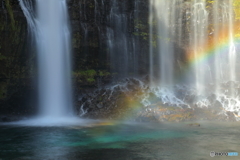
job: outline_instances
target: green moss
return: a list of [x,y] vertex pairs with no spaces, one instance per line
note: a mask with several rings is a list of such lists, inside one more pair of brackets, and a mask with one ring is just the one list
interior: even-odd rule
[[8,58],[0,53],[0,60],[4,60]]
[[134,20],[135,27],[136,29],[143,30],[147,28],[146,24],[144,24],[141,20],[137,19]]
[[97,74],[101,77],[108,76],[111,74],[109,72],[105,71],[99,71],[99,74]]
[[12,8],[10,4],[9,0],[5,0],[6,7],[11,20],[11,24],[12,30],[15,30],[15,22]]
[[97,78],[102,78],[110,75],[110,73],[104,70],[97,71],[93,69],[88,69],[90,70],[84,70],[76,71],[72,73],[75,78],[77,82],[83,83],[87,83],[92,85],[92,84],[96,82]]
[[90,3],[89,8],[94,8],[95,7],[93,3]]
[[93,78],[87,78],[87,82],[90,83],[91,83],[95,82],[95,79]]
[[87,70],[81,71],[73,72],[74,76],[79,76],[92,77],[96,75],[97,73],[95,70],[91,69],[92,70]]
[[95,76],[97,76],[97,72],[95,70],[91,69],[92,70],[88,70],[73,72],[74,77],[78,79],[79,82],[84,82],[84,81],[88,83],[93,83],[97,80],[95,80]]
[[84,75],[92,77],[96,75],[97,73],[95,70],[91,69],[92,70],[88,70],[82,73],[84,74]]
[[133,32],[133,35],[141,37],[143,40],[148,40],[149,34],[150,33],[144,32]]

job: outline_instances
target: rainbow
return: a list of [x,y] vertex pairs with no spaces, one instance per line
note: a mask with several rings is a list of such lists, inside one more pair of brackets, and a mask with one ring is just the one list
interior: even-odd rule
[[[209,59],[216,54],[220,54],[227,53],[226,51],[227,51],[232,40],[231,41],[229,29],[226,27],[226,28],[221,30],[219,33],[217,40],[215,39],[214,38],[214,34],[213,36],[209,36],[208,39],[207,44],[203,46],[200,46],[197,50],[192,47],[189,47],[187,50],[187,57],[188,65],[191,65],[195,63],[200,63],[204,61]],[[235,24],[234,27],[233,31],[234,35],[233,39],[234,43],[239,43],[240,41],[240,22],[239,22]]]
[[[183,77],[188,73],[189,73],[189,69],[194,65],[204,63],[209,60],[213,59],[216,54],[228,54],[229,52],[229,46],[232,42],[236,44],[240,44],[240,21],[236,22],[235,22],[233,30],[234,35],[231,39],[229,28],[227,25],[219,31],[217,38],[214,37],[214,35],[210,35],[208,38],[207,42],[204,46],[200,46],[199,49],[194,51],[194,48],[191,46],[187,49],[186,54],[187,63],[183,65],[183,70],[176,77],[177,81]],[[139,109],[141,106],[137,104],[134,100],[131,100],[131,96],[129,96],[128,101],[128,106],[130,106],[133,112]],[[131,112],[122,116],[122,120],[124,120],[132,116]]]
[[[183,71],[177,75],[176,79],[178,80],[185,76],[189,71],[189,70],[193,65],[206,62],[206,61],[210,60],[217,54],[228,54],[229,45],[231,42],[228,26],[219,31],[218,38],[214,40],[214,35],[209,36],[206,45],[202,46],[201,45],[197,51],[191,46],[187,49],[186,56],[187,60],[186,64],[183,65]],[[111,121],[101,122],[95,125],[116,125],[123,122],[125,120],[126,120],[130,119],[133,115],[133,113],[138,113],[135,111],[140,111],[138,110],[142,109],[142,104],[141,106],[134,97],[134,95],[142,92],[144,92],[139,90],[137,93],[127,93],[125,94],[129,94],[124,97],[124,102],[128,110],[129,111],[124,114],[118,119],[114,121]],[[240,45],[240,21],[237,23],[235,23],[233,31],[234,35],[233,39],[234,43],[239,43]]]

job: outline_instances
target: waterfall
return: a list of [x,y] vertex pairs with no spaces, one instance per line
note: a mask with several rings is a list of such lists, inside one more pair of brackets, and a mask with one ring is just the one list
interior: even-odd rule
[[[231,81],[236,81],[236,63],[237,63],[236,59],[237,57],[236,53],[236,49],[234,41],[234,31],[233,29],[234,23],[233,14],[234,16],[233,7],[233,0],[229,0],[227,5],[228,7],[228,28],[229,44],[229,54],[228,59],[230,75],[229,74],[230,80]],[[233,85],[230,89],[230,92],[231,96],[234,96],[234,92]]]
[[[238,88],[239,84],[239,76],[237,69],[239,65],[238,42],[235,37],[236,33],[235,18],[233,0],[212,1],[198,0],[187,1],[181,0],[173,0],[169,1],[163,0],[150,0],[149,31],[150,45],[149,49],[150,61],[150,80],[151,86],[159,89],[164,92],[164,96],[176,96],[175,91],[173,86],[178,86],[183,84],[191,88],[190,90],[195,97],[195,105],[202,107],[213,106],[217,103],[223,107],[226,111],[236,111],[240,113],[240,109],[238,105],[240,101]],[[209,100],[211,96],[215,96],[215,100]],[[180,48],[185,51],[182,53],[176,48]],[[183,77],[180,82],[179,74]],[[181,61],[178,57],[182,57]],[[175,102],[167,102],[170,104]],[[183,66],[182,68],[177,66]]]
[[[181,21],[181,14],[176,13],[177,5],[182,4],[175,0],[168,1],[164,0],[150,0],[150,16],[149,20],[150,28],[150,77],[152,86],[171,87],[174,83],[174,57],[174,44],[173,40],[174,36],[173,35],[176,30],[176,26],[173,24],[177,21]],[[177,31],[180,32],[182,31]]]
[[[214,45],[217,45],[219,38],[220,34],[219,36],[219,31],[222,29],[220,25],[218,25],[219,20],[218,20],[220,15],[219,10],[220,6],[221,7],[218,1],[216,1],[216,3],[213,8],[213,19],[214,27],[214,31],[212,31],[214,34]],[[222,71],[221,58],[220,56],[216,56],[215,54],[214,61],[214,70],[220,70],[220,72],[215,73],[214,80],[212,80],[212,83],[220,84],[222,79],[223,79],[223,75],[221,71]],[[220,90],[220,86],[218,84],[215,89],[215,91],[217,94]],[[218,52],[216,49],[214,52]]]
[[[187,96],[194,95],[191,105],[203,107],[221,104],[224,109],[228,111],[240,111],[238,104],[240,104],[238,86],[239,75],[237,72],[239,56],[237,42],[235,39],[235,18],[233,0],[210,1],[200,0],[194,0],[190,1],[182,0],[150,0],[149,3],[149,57],[150,63],[149,70],[151,89],[169,105],[176,104],[175,106],[179,106],[180,102],[176,97],[180,95],[177,88],[183,88],[189,91]],[[40,114],[46,116],[60,117],[68,114],[72,114],[70,68],[70,37],[66,4],[65,0],[50,0],[43,2],[43,0],[36,0],[37,12],[35,15],[31,1],[23,0],[19,0],[23,11],[27,19],[30,30],[34,35],[36,41],[38,54],[39,76]],[[92,43],[91,39],[96,38],[95,29],[98,33],[99,42],[95,47],[100,46],[101,53],[104,52],[104,59],[108,59],[109,63],[108,65],[115,79],[133,76],[139,71],[141,61],[144,56],[139,54],[142,42],[141,35],[148,35],[140,30],[141,23],[139,19],[141,4],[140,0],[128,1],[113,0],[111,1],[97,0],[89,1],[85,0],[79,2],[80,8],[81,26],[83,34],[84,54],[89,55]],[[181,96],[181,104],[188,104]],[[88,6],[94,10],[88,13]]]
[[127,14],[124,13],[124,9],[126,8],[126,3],[124,2],[119,3],[117,0],[112,0],[110,3],[111,7],[109,16],[108,17],[108,21],[111,28],[107,28],[108,42],[109,51],[111,62],[111,70],[113,74],[114,72],[118,74],[116,77],[120,78],[127,77],[129,72],[130,72],[130,57],[131,59],[130,52],[131,52],[128,34],[128,18]]
[[60,118],[73,115],[72,99],[71,78],[71,64],[70,31],[69,27],[67,5],[65,0],[36,0],[36,15],[34,12],[33,5],[31,1],[25,0],[19,0],[22,9],[27,19],[28,24],[30,29],[34,35],[37,47],[38,67],[38,79],[39,101],[39,116],[43,117],[56,118]]
[[[215,1],[212,3],[200,0],[195,0],[190,2],[186,2],[182,0],[174,0],[170,1],[158,0],[150,0],[150,14],[149,18],[150,30],[150,80],[152,85],[164,87],[167,86],[172,86],[178,84],[174,80],[176,77],[176,65],[178,50],[176,50],[176,46],[181,47],[188,52],[190,52],[183,56],[189,57],[190,61],[195,61],[191,65],[191,75],[189,76],[195,87],[199,95],[203,95],[207,92],[205,87],[210,84],[215,84],[215,89],[217,93],[221,84],[228,81],[237,81],[236,72],[237,59],[236,50],[234,39],[234,19],[233,0]],[[205,54],[209,54],[210,53],[205,53],[209,47],[214,47],[214,53],[212,57],[200,63],[198,59]],[[223,38],[227,43],[228,51],[224,55],[220,53],[219,47]]]
[[[191,14],[192,12],[191,19],[190,44],[188,45],[192,46],[193,53],[194,59],[198,59],[198,54],[203,52],[204,49],[208,40],[208,13],[206,9],[206,1],[194,0],[193,4],[191,6]],[[206,75],[209,75],[208,68],[208,64],[203,63],[199,64],[200,63],[194,63],[193,68],[195,76],[195,86],[198,91],[200,95],[204,94],[204,87],[208,82],[209,84],[209,77],[207,80]]]
[[[79,2],[80,8],[80,12],[82,31],[84,35],[84,45],[85,43],[83,54],[91,55],[91,50],[88,48],[91,48],[91,43],[87,43],[96,37],[100,38],[98,44],[100,49],[95,52],[101,52],[98,54],[103,55],[99,58],[104,60],[106,55],[106,59],[110,62],[108,68],[112,74],[112,81],[118,80],[122,78],[131,77],[138,75],[138,67],[140,51],[139,32],[136,28],[140,26],[139,17],[139,8],[140,0],[135,0],[131,1],[125,0],[121,1],[117,0],[105,1],[107,0],[98,0],[86,1],[87,0]],[[98,35],[94,35],[96,32],[93,33],[93,28],[98,31]],[[85,9],[89,6],[92,6],[92,11]]]

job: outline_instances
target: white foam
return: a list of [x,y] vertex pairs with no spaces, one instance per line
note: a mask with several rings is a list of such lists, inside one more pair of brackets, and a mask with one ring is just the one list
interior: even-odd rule
[[82,119],[78,117],[72,117],[68,116],[70,117],[65,116],[67,117],[37,117],[30,119],[21,120],[16,122],[12,122],[6,123],[4,124],[11,125],[29,126],[47,127],[70,126],[88,126],[99,121],[95,120],[85,119]]

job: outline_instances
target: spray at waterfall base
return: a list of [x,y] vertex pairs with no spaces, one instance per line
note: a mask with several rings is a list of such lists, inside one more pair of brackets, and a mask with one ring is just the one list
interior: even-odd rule
[[[153,82],[154,72],[150,74],[148,80],[142,79],[128,79],[124,80],[119,84],[113,86],[98,90],[91,94],[83,96],[79,98],[78,107],[79,115],[85,117],[127,120],[148,121],[173,121],[177,122],[184,121],[209,120],[222,121],[238,121],[240,114],[240,83],[237,81],[240,77],[237,71],[238,65],[237,59],[240,58],[237,54],[240,49],[239,37],[240,33],[239,27],[239,21],[236,21],[231,31],[228,24],[221,27],[215,35],[208,33],[207,39],[205,43],[197,48],[193,46],[188,46],[186,50],[186,62],[179,65],[180,71],[175,75],[171,76],[175,84],[169,87],[162,85],[161,78],[156,77],[157,83]],[[235,59],[231,58],[231,55],[235,55]],[[234,43],[234,50],[231,48]],[[185,83],[187,78],[189,83]]]
[[[237,70],[239,67],[239,32],[239,22],[236,10],[236,1],[231,1],[227,0],[210,2],[197,0],[189,2],[178,0],[169,1],[159,0],[150,0],[150,14],[149,18],[150,30],[150,91],[158,100],[155,98],[144,105],[155,109],[157,105],[165,108],[160,111],[153,110],[162,116],[162,111],[167,111],[171,117],[165,115],[161,117],[166,117],[171,121],[181,121],[184,119],[212,120],[217,119],[221,120],[216,116],[225,115],[227,120],[239,118],[239,81],[240,77]],[[193,110],[186,115],[182,116],[181,110],[172,115],[170,114],[175,108],[169,110],[169,107],[176,107],[184,110],[184,107]],[[174,47],[177,46],[182,48],[185,52],[180,55],[180,51]]]
[[[142,122],[165,122],[169,121],[174,122],[203,120],[222,121],[234,121],[238,120],[239,107],[237,107],[240,100],[228,98],[226,94],[217,97],[214,93],[204,97],[197,96],[197,91],[191,87],[181,85],[173,87],[174,93],[167,88],[154,87],[150,88],[147,82],[132,78],[124,80],[121,83],[111,87],[107,87],[103,89],[100,89],[90,94],[79,97],[77,106],[78,114],[85,118],[93,118],[117,120],[130,120]],[[232,105],[236,106],[236,110],[232,111],[228,111],[226,108]],[[229,84],[227,82],[225,86],[226,88]]]

